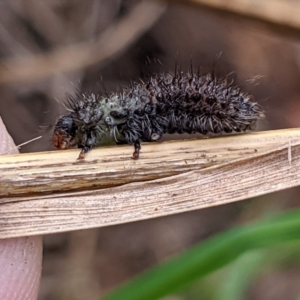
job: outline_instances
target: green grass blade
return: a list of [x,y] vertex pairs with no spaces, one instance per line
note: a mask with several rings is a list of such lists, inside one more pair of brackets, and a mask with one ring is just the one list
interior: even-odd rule
[[300,211],[298,210],[283,214],[279,217],[253,225],[233,229],[218,235],[194,247],[177,257],[163,264],[148,271],[132,280],[103,298],[103,300],[152,300],[160,298],[176,291],[197,279],[202,277],[224,266],[234,260],[242,254],[249,250],[262,248],[276,245],[286,241],[290,241],[300,239]]
[[245,292],[249,287],[253,279],[261,269],[264,265],[264,263],[268,254],[265,250],[257,250],[255,251],[250,251],[243,255],[238,259],[234,263],[230,264],[230,268],[227,273],[226,278],[219,284],[217,298],[216,296],[215,300],[240,300],[244,299]]

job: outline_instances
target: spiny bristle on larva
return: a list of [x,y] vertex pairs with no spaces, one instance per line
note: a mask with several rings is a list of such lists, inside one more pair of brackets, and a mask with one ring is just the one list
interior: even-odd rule
[[212,74],[200,75],[192,72],[185,74],[181,72],[174,75],[170,73],[166,74],[158,74],[143,81],[132,83],[130,87],[126,88],[120,93],[116,93],[104,98],[94,94],[79,94],[75,97],[69,97],[67,104],[70,114],[62,117],[57,123],[53,137],[53,144],[59,148],[64,148],[76,144],[82,148],[81,157],[94,146],[100,145],[109,136],[112,142],[135,144],[135,151],[134,158],[138,157],[140,146],[140,141],[156,141],[165,133],[193,133],[198,132],[203,134],[229,132],[244,132],[252,128],[258,120],[264,117],[263,110],[253,97],[241,89],[237,84],[224,78],[217,78]]

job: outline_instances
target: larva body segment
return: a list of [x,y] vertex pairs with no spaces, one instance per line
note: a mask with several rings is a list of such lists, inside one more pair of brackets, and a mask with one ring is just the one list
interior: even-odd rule
[[124,89],[122,93],[114,94],[109,97],[102,97],[91,94],[78,94],[76,98],[69,97],[67,103],[70,114],[61,117],[56,124],[53,136],[53,144],[60,149],[65,149],[77,145],[82,148],[79,158],[83,158],[85,153],[95,146],[100,145],[109,139],[116,143],[123,143],[134,144],[135,149],[133,158],[139,158],[140,141],[156,141],[165,133],[198,133],[244,132],[253,127],[258,120],[264,117],[263,111],[259,104],[255,102],[252,96],[243,91],[233,82],[228,82],[226,78],[216,79],[213,74],[199,75],[194,73],[161,74],[149,78],[146,82],[133,83],[131,87]]

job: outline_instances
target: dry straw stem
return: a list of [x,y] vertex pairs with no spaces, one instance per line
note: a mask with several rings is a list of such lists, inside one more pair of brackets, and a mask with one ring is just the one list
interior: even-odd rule
[[[12,58],[0,61],[0,84],[8,83],[29,82],[41,79],[61,73],[76,71],[95,64],[99,66],[103,66],[108,63],[117,56],[124,51],[150,28],[162,15],[166,10],[166,5],[161,1],[143,1],[135,6],[133,10],[124,18],[118,22],[112,25],[103,33],[93,41],[58,48],[46,54],[29,55],[18,58]],[[300,34],[300,4],[296,1],[272,0],[273,1],[259,0],[234,0],[230,1],[216,0],[173,0],[173,1],[185,3],[193,3],[199,6],[233,13],[258,20],[278,25],[276,30],[285,27],[292,29],[291,33],[299,38]]]
[[85,161],[76,161],[78,150],[59,151],[6,156],[0,157],[0,238],[6,238],[30,235],[45,234],[124,223],[161,216],[223,204],[258,196],[296,186],[300,184],[300,128],[294,129],[262,132],[249,134],[207,139],[143,144],[141,156],[137,161],[130,159],[133,150],[131,146],[118,146],[95,149],[88,153]]
[[46,54],[39,54],[32,56],[27,56],[19,58],[14,58],[0,61],[0,83],[14,83],[23,81],[28,82],[41,79],[45,77],[52,76],[64,72],[69,72],[78,70],[96,64],[103,66],[118,55],[124,51],[150,28],[160,17],[164,12],[166,7],[163,3],[143,1],[136,5],[128,15],[116,23],[112,25],[94,41],[86,42],[56,49]]
[[247,17],[253,18],[261,21],[270,23],[290,28],[299,32],[300,26],[300,2],[298,1],[274,0],[270,1],[266,0],[233,0],[229,1],[219,0],[173,0],[185,3],[191,3],[214,9],[225,11]]

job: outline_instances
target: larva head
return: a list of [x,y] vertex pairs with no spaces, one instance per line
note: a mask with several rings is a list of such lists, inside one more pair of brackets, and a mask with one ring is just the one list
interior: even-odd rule
[[92,94],[78,94],[76,98],[69,96],[66,103],[66,107],[70,114],[61,117],[58,121],[55,127],[52,138],[52,144],[59,149],[67,149],[76,145],[80,147],[84,145],[94,146],[119,142],[122,138],[116,126],[124,122],[127,113],[126,109],[119,106],[119,99],[117,96],[109,98],[101,98]]
[[73,146],[74,144],[74,139],[76,131],[76,126],[74,126],[73,119],[71,115],[65,115],[60,118],[56,124],[52,137],[52,144],[59,149],[67,149]]
[[71,143],[71,137],[66,134],[66,132],[55,130],[52,137],[52,144],[59,149],[67,149],[71,147],[70,145]]

